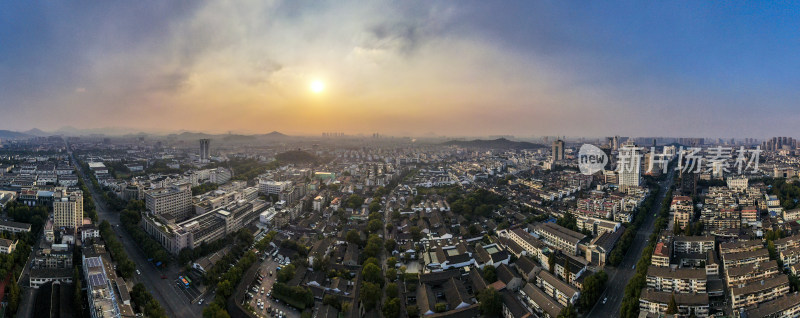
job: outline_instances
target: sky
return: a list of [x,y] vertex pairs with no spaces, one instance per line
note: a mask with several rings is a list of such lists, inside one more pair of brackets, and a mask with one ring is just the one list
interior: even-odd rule
[[795,3],[751,1],[407,1],[80,1],[1,1],[0,11],[0,129],[53,131],[65,126],[87,129],[110,128],[159,132],[182,131],[308,134],[331,132],[421,136],[430,134],[460,136],[507,135],[742,137],[798,136],[795,129],[800,117],[800,7]]

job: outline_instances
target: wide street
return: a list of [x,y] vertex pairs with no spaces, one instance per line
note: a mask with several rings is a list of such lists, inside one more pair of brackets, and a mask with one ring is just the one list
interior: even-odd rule
[[[177,277],[177,266],[164,270],[157,269],[152,263],[148,262],[145,253],[133,242],[133,238],[119,226],[120,222],[119,213],[109,211],[104,201],[101,201],[102,195],[94,186],[70,151],[70,155],[79,175],[90,191],[98,214],[98,223],[104,220],[109,222],[119,238],[128,256],[135,264],[141,275],[134,274],[133,281],[142,283],[146,288],[161,305],[169,317],[202,317],[202,306],[190,304],[170,283]],[[160,279],[163,274],[168,279]]]
[[[656,215],[661,209],[662,202],[667,191],[673,182],[674,172],[671,170],[665,181],[659,182],[659,192],[654,203],[641,227],[639,228],[631,246],[624,257],[622,263],[616,268],[607,267],[603,270],[608,274],[609,278],[606,288],[592,310],[588,313],[587,317],[619,317],[621,304],[625,288],[628,282],[632,277],[635,271],[633,267],[639,260],[650,236],[653,230]],[[607,297],[608,301],[604,304],[603,299]]]

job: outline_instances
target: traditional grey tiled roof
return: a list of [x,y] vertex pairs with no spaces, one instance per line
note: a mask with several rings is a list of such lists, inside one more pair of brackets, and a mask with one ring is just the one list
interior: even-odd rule
[[669,267],[663,267],[650,265],[648,268],[647,275],[650,276],[666,278],[688,279],[705,280],[706,278],[706,273],[705,269],[701,268],[681,268],[673,269]]
[[676,293],[656,291],[652,289],[648,288],[641,291],[640,299],[646,300],[650,302],[668,304],[672,296],[674,295],[676,304],[689,306],[708,305],[709,303],[708,294],[705,293],[693,294]]
[[737,287],[731,288],[731,295],[741,295],[750,294],[772,289],[782,285],[785,285],[789,283],[788,276],[784,275],[780,275],[769,279],[763,280],[763,284],[761,281],[755,282],[748,284],[743,287]]
[[546,312],[552,317],[557,317],[563,308],[563,306],[556,301],[539,288],[532,284],[528,283],[523,287],[521,291],[535,303],[545,312]]
[[755,308],[747,310],[743,316],[745,318],[755,318],[772,316],[790,308],[800,306],[800,294],[795,293],[791,294],[785,295],[771,301],[765,302],[760,304]]

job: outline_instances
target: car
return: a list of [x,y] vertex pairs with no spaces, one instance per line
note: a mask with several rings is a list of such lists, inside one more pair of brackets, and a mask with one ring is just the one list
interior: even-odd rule
[[137,269],[136,271],[137,275],[141,275],[141,272]]
[[607,297],[604,298],[602,303],[605,304],[606,304],[607,300]]
[[263,295],[265,290],[264,287],[261,287],[261,294]]
[[201,300],[197,303],[200,305],[202,305],[204,301],[204,299],[199,299]]
[[632,269],[635,269],[636,265],[635,263],[632,267]]
[[269,276],[273,276],[273,271],[270,271],[269,274]]

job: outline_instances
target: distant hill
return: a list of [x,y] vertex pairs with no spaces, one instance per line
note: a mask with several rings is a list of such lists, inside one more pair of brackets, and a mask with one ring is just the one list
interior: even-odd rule
[[288,135],[275,131],[265,134],[261,135],[264,137],[275,138],[279,138],[288,137]]
[[14,139],[29,138],[34,136],[27,134],[19,132],[6,130],[0,130],[0,138],[7,139]]
[[469,141],[465,141],[453,140],[442,143],[445,145],[450,145],[462,147],[482,148],[501,149],[531,149],[546,148],[546,146],[534,143],[513,141],[503,138],[491,140],[482,140],[478,139]]
[[26,134],[30,135],[43,137],[53,135],[49,133],[41,130],[37,128],[34,128],[24,132]]

